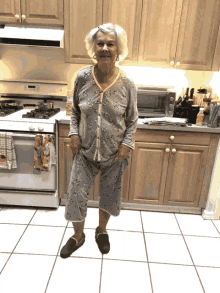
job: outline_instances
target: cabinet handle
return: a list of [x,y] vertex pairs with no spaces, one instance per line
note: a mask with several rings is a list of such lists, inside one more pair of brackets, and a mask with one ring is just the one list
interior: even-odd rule
[[165,151],[167,152],[170,152],[170,149],[168,148],[167,147]]
[[170,136],[170,139],[173,140],[174,140],[174,136]]
[[174,65],[174,61],[172,61],[171,60],[170,65]]
[[177,61],[176,66],[180,66],[180,62],[178,62]]
[[175,153],[176,151],[176,149],[172,149],[172,152]]
[[17,14],[14,16],[18,19],[19,19],[19,15]]
[[26,16],[24,15],[22,15],[22,19],[26,19]]

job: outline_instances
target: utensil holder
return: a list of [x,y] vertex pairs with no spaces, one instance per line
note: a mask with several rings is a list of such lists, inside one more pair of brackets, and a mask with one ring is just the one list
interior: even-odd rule
[[220,105],[216,105],[212,104],[210,106],[210,113],[208,125],[210,127],[218,127],[219,125],[218,116],[219,118]]

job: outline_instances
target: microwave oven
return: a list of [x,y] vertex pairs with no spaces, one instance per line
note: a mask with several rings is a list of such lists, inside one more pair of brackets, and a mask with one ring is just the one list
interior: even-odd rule
[[169,89],[163,88],[145,88],[141,87],[143,88],[137,88],[137,102],[138,114],[139,118],[156,117],[173,117],[174,113],[174,108],[176,97],[176,92],[168,90]]

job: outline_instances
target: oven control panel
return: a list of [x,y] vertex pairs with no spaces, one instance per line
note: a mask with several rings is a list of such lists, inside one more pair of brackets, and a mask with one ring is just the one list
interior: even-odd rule
[[36,135],[38,132],[49,133],[54,133],[54,124],[50,123],[27,123],[15,121],[7,121],[7,123],[4,123],[4,130],[13,131],[23,131],[32,132],[36,132]]
[[66,97],[67,95],[67,84],[62,84],[56,83],[54,80],[54,83],[32,82],[17,82],[13,81],[13,82],[0,81],[0,94],[19,95],[29,95],[33,97],[36,93],[37,98],[39,95],[40,97],[47,96],[57,96]]
[[39,92],[40,90],[40,86],[38,85],[25,85],[24,88],[25,91],[29,91],[33,92],[34,91]]

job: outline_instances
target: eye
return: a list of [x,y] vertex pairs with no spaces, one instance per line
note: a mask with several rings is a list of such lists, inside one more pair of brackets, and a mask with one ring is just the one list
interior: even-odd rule
[[103,43],[102,42],[98,42],[99,47],[100,46],[103,46]]
[[114,44],[110,43],[109,46],[114,46]]

